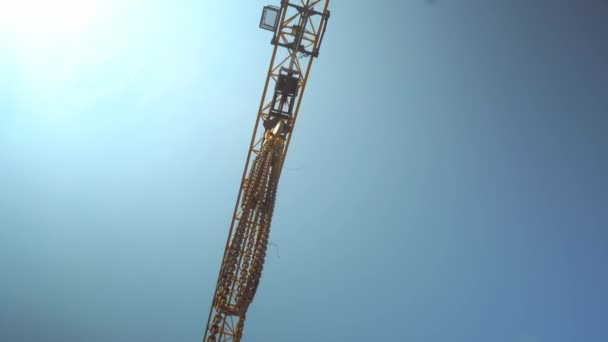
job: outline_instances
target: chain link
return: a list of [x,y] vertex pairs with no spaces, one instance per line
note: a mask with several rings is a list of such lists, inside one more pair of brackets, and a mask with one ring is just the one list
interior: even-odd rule
[[238,316],[238,321],[234,332],[233,341],[238,342],[242,335],[246,312],[253,299],[258,287],[263,269],[268,243],[270,226],[275,203],[284,143],[284,138],[273,136],[266,140],[260,152],[254,159],[249,174],[244,183],[244,192],[241,204],[242,212],[228,250],[220,272],[220,281],[216,290],[215,303],[215,315],[209,330],[208,342],[216,342],[219,334],[220,341],[223,335],[227,317],[231,315]]

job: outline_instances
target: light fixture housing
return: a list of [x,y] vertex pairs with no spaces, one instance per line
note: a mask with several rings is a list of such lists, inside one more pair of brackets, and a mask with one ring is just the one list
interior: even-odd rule
[[277,28],[279,22],[280,12],[280,8],[273,6],[264,6],[260,22],[260,28],[271,31],[275,32]]

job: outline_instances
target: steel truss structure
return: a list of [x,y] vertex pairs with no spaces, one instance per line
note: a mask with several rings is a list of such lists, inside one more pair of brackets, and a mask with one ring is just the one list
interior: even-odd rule
[[293,131],[313,60],[318,55],[330,14],[328,10],[329,0],[282,0],[280,7],[265,6],[260,27],[273,31],[272,43],[274,47],[252,136],[230,227],[216,287],[202,342],[241,341],[247,310],[253,299],[261,277],[278,183]]

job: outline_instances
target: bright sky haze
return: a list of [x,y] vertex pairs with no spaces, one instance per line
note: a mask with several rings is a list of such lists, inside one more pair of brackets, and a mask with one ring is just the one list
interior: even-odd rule
[[[313,66],[281,180],[263,277],[246,322],[243,341],[304,341],[531,342],[608,342],[608,226],[607,133],[608,95],[608,2],[600,0],[464,0],[350,1],[332,0],[329,24],[320,54]],[[263,5],[278,5],[278,1],[148,1],[0,0],[0,341],[120,342],[125,341],[201,341],[272,48],[269,32],[257,29]]]

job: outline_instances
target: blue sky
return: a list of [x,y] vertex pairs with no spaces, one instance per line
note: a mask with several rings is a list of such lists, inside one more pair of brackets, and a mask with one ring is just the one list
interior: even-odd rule
[[[245,341],[475,341],[516,342],[607,341],[608,235],[607,163],[608,61],[608,3],[599,0],[507,1],[455,0],[355,2],[334,0],[326,37],[319,58],[314,63],[280,185],[263,280],[247,317]],[[257,29],[263,2],[136,1],[30,1],[2,5],[0,23],[0,341],[198,341],[202,337],[271,50],[269,32]]]

